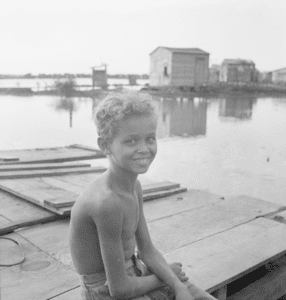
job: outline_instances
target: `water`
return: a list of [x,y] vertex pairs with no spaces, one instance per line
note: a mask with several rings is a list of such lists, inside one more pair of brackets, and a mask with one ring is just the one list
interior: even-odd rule
[[[235,195],[246,195],[286,205],[286,98],[257,98],[245,97],[241,98],[204,99],[200,98],[160,98],[154,102],[159,113],[158,132],[158,153],[156,158],[145,177],[153,181],[161,181],[166,180],[178,182],[187,188],[204,190],[224,196]],[[45,96],[17,97],[13,96],[0,96],[0,131],[1,135],[0,150],[64,146],[75,143],[96,147],[96,130],[92,118],[92,111],[97,102],[88,98],[76,98],[68,100],[61,100],[57,97]],[[108,161],[104,159],[91,161],[95,164],[106,165]]]
[[[47,90],[53,87],[57,79],[51,78],[30,78],[32,79],[24,78],[18,79],[0,79],[0,88],[30,88],[34,91],[38,91]],[[76,89],[84,90],[92,88],[92,78],[78,78],[74,80],[79,87]],[[129,85],[129,79],[123,79],[112,78],[108,79],[109,86],[118,85]],[[143,79],[136,79],[137,84],[143,86],[150,81]],[[64,80],[63,78],[59,80]]]

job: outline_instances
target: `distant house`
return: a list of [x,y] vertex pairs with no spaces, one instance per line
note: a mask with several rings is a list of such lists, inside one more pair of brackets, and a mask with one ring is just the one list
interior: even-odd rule
[[158,47],[150,55],[150,73],[149,82],[150,86],[193,86],[193,87],[201,85],[208,81],[209,53],[197,48],[180,48]]
[[277,69],[279,70],[272,71],[272,82],[278,84],[285,84],[286,82],[286,68],[281,68],[283,69]]
[[240,59],[226,59],[221,63],[220,80],[222,82],[243,83],[253,82],[256,81],[256,73],[255,64],[253,61]]

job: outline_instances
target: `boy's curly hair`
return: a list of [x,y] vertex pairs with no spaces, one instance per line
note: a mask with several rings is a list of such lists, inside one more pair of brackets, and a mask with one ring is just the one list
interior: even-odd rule
[[132,115],[145,115],[152,114],[156,117],[155,109],[152,103],[153,98],[150,95],[132,91],[125,91],[123,92],[111,93],[106,96],[98,105],[95,110],[94,115],[94,120],[97,127],[98,136],[103,138],[107,140],[111,140],[116,133],[116,129],[118,128],[118,123],[125,118]]

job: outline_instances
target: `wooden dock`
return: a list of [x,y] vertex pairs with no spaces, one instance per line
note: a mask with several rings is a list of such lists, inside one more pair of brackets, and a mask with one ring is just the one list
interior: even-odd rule
[[[245,299],[274,300],[286,295],[286,207],[261,200],[244,196],[227,198],[201,191],[193,190],[188,191],[178,183],[168,182],[154,183],[142,178],[144,209],[151,236],[156,246],[169,262],[181,261],[190,280],[216,296],[220,300],[226,299],[235,300]],[[79,280],[72,264],[68,243],[69,214],[76,199],[87,185],[106,169],[102,167],[92,167],[88,164],[71,162],[75,160],[83,160],[104,157],[98,150],[84,146],[74,145],[68,147],[43,149],[17,150],[8,152],[0,151],[0,236],[0,254],[1,299],[10,300],[37,300],[41,299],[66,300],[80,300]],[[8,238],[16,239],[22,246],[27,259],[22,264],[12,265],[21,259],[21,253],[18,246]]]
[[[212,293],[219,299],[239,300],[244,299],[274,300],[286,294],[286,208],[272,203],[244,196],[228,198],[196,190],[190,190],[186,192],[150,201],[144,202],[144,209],[151,236],[155,244],[169,262],[174,261],[181,261],[186,272],[192,281]],[[40,224],[20,229],[4,236],[16,239],[22,244],[27,258],[22,264],[9,267],[0,267],[2,300],[37,300],[41,299],[66,300],[80,300],[79,282],[72,263],[68,245],[68,236],[69,218],[53,213],[4,191],[0,191],[0,224],[1,228],[32,218],[40,220],[46,220],[50,218],[65,218],[48,223]],[[7,240],[0,240],[1,246],[1,263],[12,263],[18,260],[21,255],[16,245]]]

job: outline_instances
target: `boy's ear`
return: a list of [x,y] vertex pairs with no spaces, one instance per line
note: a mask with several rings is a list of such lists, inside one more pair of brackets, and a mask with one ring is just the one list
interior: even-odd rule
[[101,151],[106,155],[110,154],[110,143],[106,140],[101,137],[98,137],[97,142],[98,145]]

